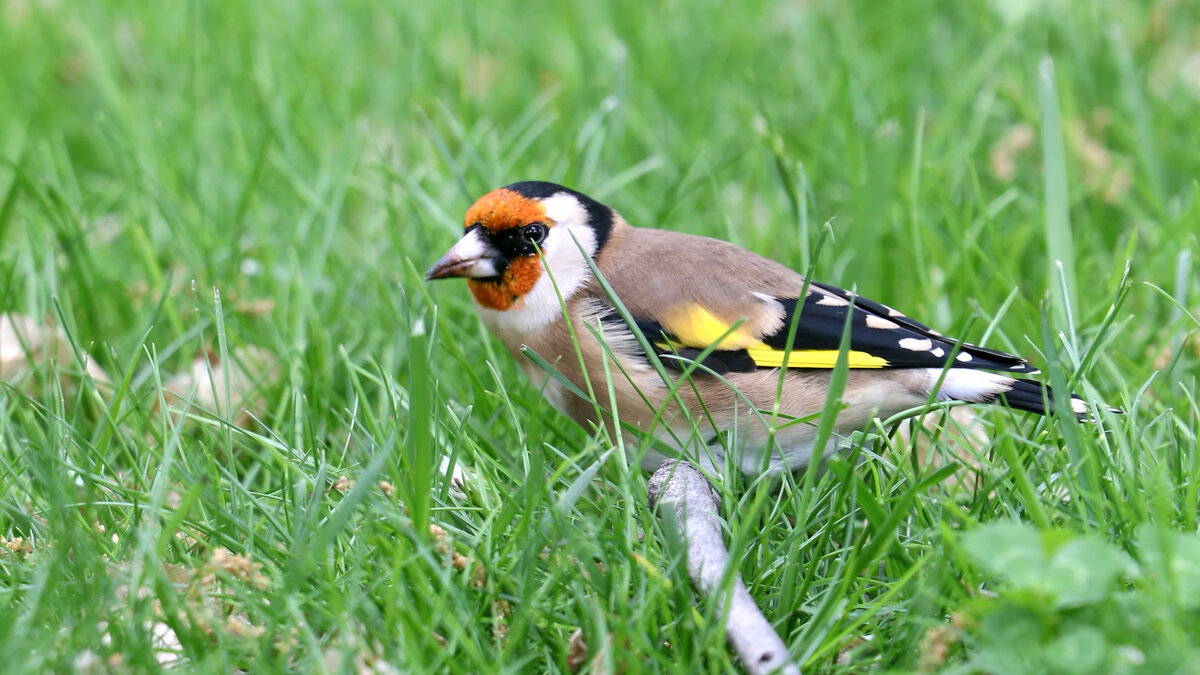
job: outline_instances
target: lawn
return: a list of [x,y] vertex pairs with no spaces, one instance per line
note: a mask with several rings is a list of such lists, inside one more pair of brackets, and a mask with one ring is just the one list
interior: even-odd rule
[[718,485],[730,548],[750,591],[806,673],[1200,672],[1200,558],[1197,366],[1200,361],[1200,145],[1200,4],[1187,2],[845,1],[608,3],[132,2],[0,0],[0,660],[6,672],[683,672],[737,672],[715,606],[692,594],[678,547],[646,505],[646,477],[608,440],[556,414],[479,322],[462,283],[425,284],[421,274],[458,237],[465,208],[487,190],[521,179],[553,180],[591,194],[638,225],[720,237],[898,308],[946,333],[1026,356],[1062,385],[1127,411],[1086,424],[998,409],[939,408],[914,427],[882,420],[822,472],[767,483],[732,474]]

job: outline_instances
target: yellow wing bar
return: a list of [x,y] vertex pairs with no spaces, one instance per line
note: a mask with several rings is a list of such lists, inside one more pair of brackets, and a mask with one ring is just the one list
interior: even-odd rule
[[[782,367],[786,354],[788,368],[803,368],[830,369],[835,367],[839,354],[839,350],[793,350],[788,354],[764,343],[743,325],[731,330],[732,324],[724,322],[699,305],[692,304],[683,307],[664,318],[663,328],[674,338],[671,342],[671,346],[705,349],[716,343],[718,350],[745,350],[758,367]],[[884,368],[890,364],[887,360],[864,351],[850,350],[847,355],[849,368]]]

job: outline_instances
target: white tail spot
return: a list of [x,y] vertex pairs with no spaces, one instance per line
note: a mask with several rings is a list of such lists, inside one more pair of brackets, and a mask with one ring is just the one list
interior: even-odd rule
[[883,317],[867,314],[865,321],[867,327],[875,329],[891,330],[899,328],[899,325]]
[[933,345],[932,341],[928,339],[905,338],[898,341],[899,346],[900,348],[916,352],[927,351],[932,349]]

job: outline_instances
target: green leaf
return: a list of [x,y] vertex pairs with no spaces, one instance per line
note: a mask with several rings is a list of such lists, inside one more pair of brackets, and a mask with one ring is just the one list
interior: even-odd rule
[[1043,541],[1038,531],[1028,524],[1012,521],[1004,521],[985,525],[962,536],[967,553],[982,567],[989,572],[1005,579],[1018,588],[1027,590],[1040,589],[1047,563]]
[[1074,335],[1073,317],[1079,315],[1074,306],[1077,285],[1074,266],[1075,254],[1069,211],[1069,197],[1066,156],[1054,63],[1047,55],[1038,66],[1038,89],[1041,106],[1044,194],[1044,216],[1046,243],[1050,266],[1048,277],[1055,308],[1055,329]]
[[[981,618],[977,633],[981,644],[978,651],[971,660],[970,668],[964,672],[982,672],[1000,674],[1012,674],[1037,672],[1037,665],[1040,655],[1037,649],[1045,640],[1044,629],[1037,614],[1030,608],[1011,603],[1004,603],[994,607]],[[1017,644],[1024,648],[1014,648]]]
[[1162,579],[1172,595],[1184,608],[1193,609],[1200,607],[1200,537],[1193,533],[1173,532],[1162,527],[1145,524],[1137,529],[1135,536],[1143,572],[1152,578]]
[[1078,537],[1061,546],[1052,556],[1043,576],[1043,586],[1056,598],[1054,608],[1077,607],[1102,601],[1112,590],[1112,583],[1125,565],[1122,553],[1109,543],[1092,537]]
[[1067,627],[1060,636],[1046,645],[1044,652],[1048,665],[1052,666],[1053,672],[1068,673],[1088,673],[1107,672],[1103,667],[1107,661],[1108,643],[1105,636],[1099,629],[1087,624],[1077,624]]

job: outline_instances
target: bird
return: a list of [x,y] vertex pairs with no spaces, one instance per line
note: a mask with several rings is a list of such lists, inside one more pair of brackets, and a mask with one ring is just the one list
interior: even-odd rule
[[[1022,357],[952,339],[890,307],[835,286],[810,280],[784,265],[726,241],[662,229],[634,227],[611,208],[571,188],[545,181],[522,181],[498,188],[480,197],[465,213],[463,236],[427,271],[426,280],[465,278],[480,320],[514,357],[551,405],[588,430],[603,426],[626,439],[651,441],[625,447],[649,471],[668,459],[688,459],[716,475],[733,466],[751,476],[796,471],[845,447],[851,431],[936,400],[1002,405],[1047,416],[1054,411],[1054,397],[1044,383],[1025,377],[1039,372]],[[825,409],[840,357],[845,378],[830,434],[820,434],[817,422]],[[1089,406],[1080,396],[1070,395],[1070,411],[1082,421],[1090,418]]]

